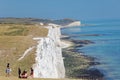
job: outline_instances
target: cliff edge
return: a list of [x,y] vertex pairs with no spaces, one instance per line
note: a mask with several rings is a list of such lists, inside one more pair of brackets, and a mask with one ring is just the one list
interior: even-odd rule
[[60,34],[61,36],[60,28],[55,26],[56,25],[52,25],[45,27],[48,28],[49,32],[48,31],[48,36],[46,37],[39,38],[35,38],[33,39],[38,40],[38,43],[36,53],[36,63],[34,65],[34,77],[37,78],[64,78],[65,76],[65,69],[63,60],[61,47],[60,42],[61,44],[60,39]]

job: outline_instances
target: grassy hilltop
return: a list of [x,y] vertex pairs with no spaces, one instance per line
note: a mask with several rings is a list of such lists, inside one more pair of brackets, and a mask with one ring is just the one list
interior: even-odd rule
[[9,24],[7,23],[12,24],[39,24],[40,22],[46,24],[51,23],[64,26],[69,24],[75,21],[78,21],[76,20],[70,19],[68,18],[56,20],[49,19],[45,19],[33,18],[17,18],[10,17],[6,18],[0,18],[0,24],[3,24],[1,23],[6,24],[6,23]]
[[34,64],[35,60],[34,61],[35,57],[35,48],[26,56],[25,57],[25,58],[20,61],[17,60],[21,57],[25,50],[32,46],[33,46],[37,45],[36,41],[35,41],[31,38],[40,36],[42,37],[47,36],[48,32],[48,29],[35,25],[31,24],[28,25],[24,24],[0,24],[0,62],[1,60],[0,65],[0,76],[4,76],[5,74],[5,70],[7,62],[8,64],[9,62],[12,69],[12,75],[17,75],[17,68],[20,67],[23,69],[21,70],[27,69],[25,70],[30,70],[30,67]]

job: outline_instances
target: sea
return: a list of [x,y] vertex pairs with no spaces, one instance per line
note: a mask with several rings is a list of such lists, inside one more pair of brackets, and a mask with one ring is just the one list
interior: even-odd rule
[[91,66],[98,69],[105,75],[105,80],[120,80],[120,20],[93,20],[91,21],[81,21],[82,25],[80,26],[65,28],[64,28],[61,30],[63,35],[66,35],[70,37],[70,39],[75,40],[89,40],[95,43],[91,44],[90,44],[83,46],[85,47],[77,47],[78,52],[83,52],[83,54],[94,57],[95,57],[97,62],[98,61],[102,64],[98,65]]

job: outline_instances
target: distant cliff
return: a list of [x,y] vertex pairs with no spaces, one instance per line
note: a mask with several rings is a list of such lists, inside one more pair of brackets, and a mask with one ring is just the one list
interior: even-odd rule
[[81,22],[79,21],[75,21],[70,23],[69,24],[62,27],[67,27],[76,26],[80,26],[81,24]]

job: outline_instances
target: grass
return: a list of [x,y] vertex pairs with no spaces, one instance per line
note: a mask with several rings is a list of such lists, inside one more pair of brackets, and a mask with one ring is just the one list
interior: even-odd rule
[[[19,77],[12,76],[8,77],[2,76],[0,76],[0,80],[83,80],[81,79],[69,79],[65,78],[63,79],[55,79],[45,78],[47,79],[43,78],[33,78],[21,79],[17,78]],[[84,78],[84,80],[85,80],[85,79]]]
[[32,25],[18,24],[0,24],[0,36],[26,36],[30,35],[35,36],[39,36],[43,37],[47,35],[48,33],[47,34],[48,30],[48,29],[41,27],[37,25]]
[[[16,76],[17,76],[17,70],[19,66],[22,70],[27,70],[29,72],[30,69],[35,62],[35,52],[36,48],[35,48],[26,55],[21,61],[19,61],[17,60],[21,57],[25,50],[29,48],[29,47],[36,46],[37,44],[37,42],[33,40],[33,37],[43,37],[47,36],[48,32],[48,29],[44,28],[40,26],[34,25],[17,24],[0,24],[0,62],[1,60],[0,65],[0,76],[4,76],[5,76],[5,71],[7,62],[8,63],[10,63],[10,68],[11,66],[12,71],[11,75]],[[1,80],[1,77],[0,78],[0,80]]]

